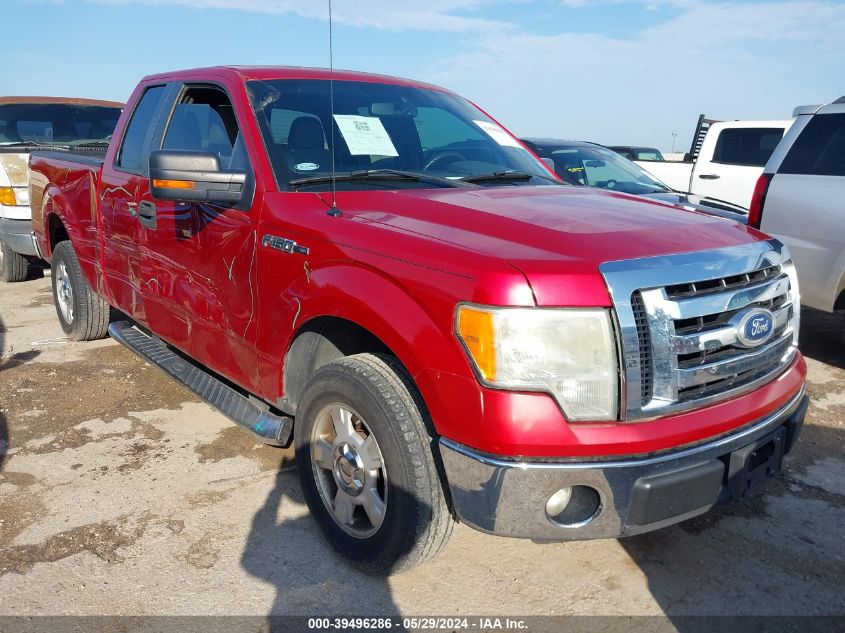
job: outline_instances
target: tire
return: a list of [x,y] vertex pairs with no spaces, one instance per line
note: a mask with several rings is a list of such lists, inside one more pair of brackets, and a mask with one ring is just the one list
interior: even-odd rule
[[[395,358],[386,355],[358,354],[334,361],[318,369],[306,386],[298,410],[294,432],[297,466],[303,493],[313,517],[334,549],[359,569],[372,574],[396,573],[406,571],[435,556],[447,543],[454,525],[432,452],[433,438],[426,429],[425,407],[407,373]],[[352,428],[351,441],[344,441],[345,430],[338,434],[337,427]],[[371,515],[378,517],[378,497],[382,498],[382,519],[372,520]],[[355,449],[350,460],[349,445]],[[356,471],[355,463],[363,465]],[[352,511],[347,500],[352,499]]]
[[0,280],[7,282],[20,282],[27,278],[29,270],[29,262],[25,257],[14,251],[4,242],[0,239]]
[[52,262],[52,288],[55,307],[62,329],[74,341],[88,341],[105,338],[109,323],[110,306],[91,290],[83,276],[79,262],[70,241],[62,241],[54,249]]

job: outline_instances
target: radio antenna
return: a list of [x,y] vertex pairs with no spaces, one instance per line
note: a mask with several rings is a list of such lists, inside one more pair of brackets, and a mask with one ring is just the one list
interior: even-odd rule
[[333,49],[333,30],[332,7],[332,0],[328,0],[329,34],[329,55],[330,77],[330,107],[331,115],[329,123],[329,129],[331,144],[331,206],[327,214],[333,217],[337,217],[341,215],[340,211],[337,207],[336,193],[335,150],[336,139],[334,130],[335,126],[334,119],[334,94]]

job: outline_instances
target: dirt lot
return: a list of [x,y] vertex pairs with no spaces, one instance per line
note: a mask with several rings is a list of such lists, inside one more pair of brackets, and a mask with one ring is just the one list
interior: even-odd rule
[[842,586],[845,569],[845,353],[842,320],[805,311],[803,345],[810,367],[811,409],[803,437],[788,461],[789,471],[748,504],[725,506],[706,516],[650,535],[623,540],[546,544],[490,537],[459,525],[447,550],[438,559],[412,572],[385,580],[368,577],[349,569],[325,547],[302,500],[290,451],[265,447],[112,341],[83,344],[67,342],[57,324],[48,277],[0,289],[0,615],[43,614],[425,614],[793,614],[845,614]]

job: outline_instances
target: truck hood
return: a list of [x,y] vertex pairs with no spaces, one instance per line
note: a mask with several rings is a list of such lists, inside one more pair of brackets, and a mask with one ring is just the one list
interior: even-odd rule
[[[580,287],[601,283],[604,297],[607,293],[597,267],[604,262],[727,247],[761,240],[761,234],[745,226],[719,218],[686,211],[657,201],[589,188],[550,186],[510,186],[470,189],[419,189],[396,191],[357,192],[348,197],[338,192],[338,205],[345,213],[455,245],[464,249],[505,260],[525,274],[539,305],[573,305],[573,292]],[[572,283],[573,276],[585,282]]]

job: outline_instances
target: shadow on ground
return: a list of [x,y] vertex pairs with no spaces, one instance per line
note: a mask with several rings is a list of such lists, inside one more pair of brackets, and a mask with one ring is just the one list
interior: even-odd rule
[[268,615],[269,631],[286,631],[286,623],[276,618],[283,615],[350,616],[375,617],[396,615],[398,610],[392,599],[391,591],[386,578],[367,575],[355,569],[337,555],[323,538],[319,528],[309,514],[291,519],[280,520],[278,516],[286,503],[296,507],[299,512],[304,502],[294,464],[290,463],[282,466],[276,476],[274,485],[263,506],[254,516],[241,559],[242,567],[251,575],[273,585],[276,595]]
[[841,369],[845,369],[845,320],[842,313],[828,313],[802,306],[801,319],[800,341],[799,345],[803,354],[811,359],[831,365]]
[[[646,577],[651,594],[679,632],[701,631],[712,625],[712,630],[782,630],[787,624],[795,630],[818,630],[831,624],[827,619],[810,619],[806,616],[842,616],[841,581],[845,568],[841,545],[842,523],[845,519],[845,499],[832,471],[814,465],[820,462],[845,462],[845,429],[812,423],[813,418],[828,416],[827,410],[812,408],[799,440],[787,458],[785,471],[744,501],[724,504],[701,516],[669,528],[619,541]],[[804,308],[802,315],[801,348],[807,357],[841,368],[845,367],[845,334],[842,317]],[[702,615],[761,615],[785,617],[751,621],[736,620],[706,623],[687,616]],[[808,471],[816,474],[809,479],[805,475]],[[821,471],[826,482],[817,479]]]

